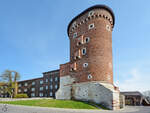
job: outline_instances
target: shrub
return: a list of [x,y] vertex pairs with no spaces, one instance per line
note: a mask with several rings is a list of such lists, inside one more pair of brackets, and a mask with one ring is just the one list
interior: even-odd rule
[[27,94],[18,94],[13,98],[28,98]]

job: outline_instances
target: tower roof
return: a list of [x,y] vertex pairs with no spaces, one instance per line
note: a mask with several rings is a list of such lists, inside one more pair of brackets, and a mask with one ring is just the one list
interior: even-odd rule
[[113,20],[113,27],[115,23],[115,17],[113,12],[112,9],[105,5],[95,5],[91,7],[89,7],[89,8],[85,10],[81,13],[72,19],[68,26],[67,32],[69,37],[69,29],[74,20],[75,20],[86,13],[87,12],[94,9],[104,9],[108,11],[112,16]]

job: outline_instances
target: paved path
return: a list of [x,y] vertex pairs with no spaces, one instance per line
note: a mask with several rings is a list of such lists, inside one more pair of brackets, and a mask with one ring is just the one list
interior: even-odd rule
[[0,104],[0,113],[150,113],[150,107],[129,107],[129,106],[121,110],[114,111],[104,110],[83,110],[67,109],[53,108],[33,107],[26,106],[10,105],[4,106],[4,104]]

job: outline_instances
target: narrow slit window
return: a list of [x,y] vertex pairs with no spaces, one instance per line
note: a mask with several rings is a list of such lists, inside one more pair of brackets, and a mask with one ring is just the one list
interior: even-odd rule
[[83,48],[82,51],[82,55],[85,55],[86,53],[86,48]]

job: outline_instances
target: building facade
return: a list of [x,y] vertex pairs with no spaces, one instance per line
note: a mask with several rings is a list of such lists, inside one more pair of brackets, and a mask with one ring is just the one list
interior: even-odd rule
[[[59,73],[60,75],[59,70],[55,70],[53,71],[45,72],[43,73],[43,77],[39,78],[37,78],[21,81],[18,82],[18,94],[27,94],[29,98],[30,97],[50,97],[55,98],[55,94],[59,88],[59,78],[60,80]],[[0,91],[0,97],[6,98],[10,96],[9,95],[5,90],[5,89],[7,86],[8,85],[4,84],[2,86],[1,84]]]
[[51,97],[55,98],[55,94],[59,88],[59,70],[55,70],[53,71],[45,72],[43,73],[43,77],[39,78],[37,78],[29,80],[19,81],[18,84],[18,94],[25,93],[30,97]]
[[139,106],[143,105],[146,106],[150,106],[150,103],[147,99],[147,97],[146,99],[144,95],[143,97],[143,94],[137,91],[133,91],[131,92],[121,92],[121,94],[125,96],[125,105]]
[[9,97],[9,95],[7,91],[6,90],[6,89],[8,85],[4,83],[0,83],[0,96],[1,98],[5,98]]
[[114,26],[115,20],[114,14],[110,8],[106,6],[102,5],[97,5],[87,9],[74,18],[69,24],[68,27],[68,34],[70,41],[70,62],[60,65],[60,88],[56,94],[56,98],[59,99],[71,99],[87,101],[92,101],[101,104],[103,104],[110,109],[118,109],[120,108],[119,101],[119,95],[120,93],[117,87],[114,86],[113,81],[113,74],[112,51],[112,31]]

